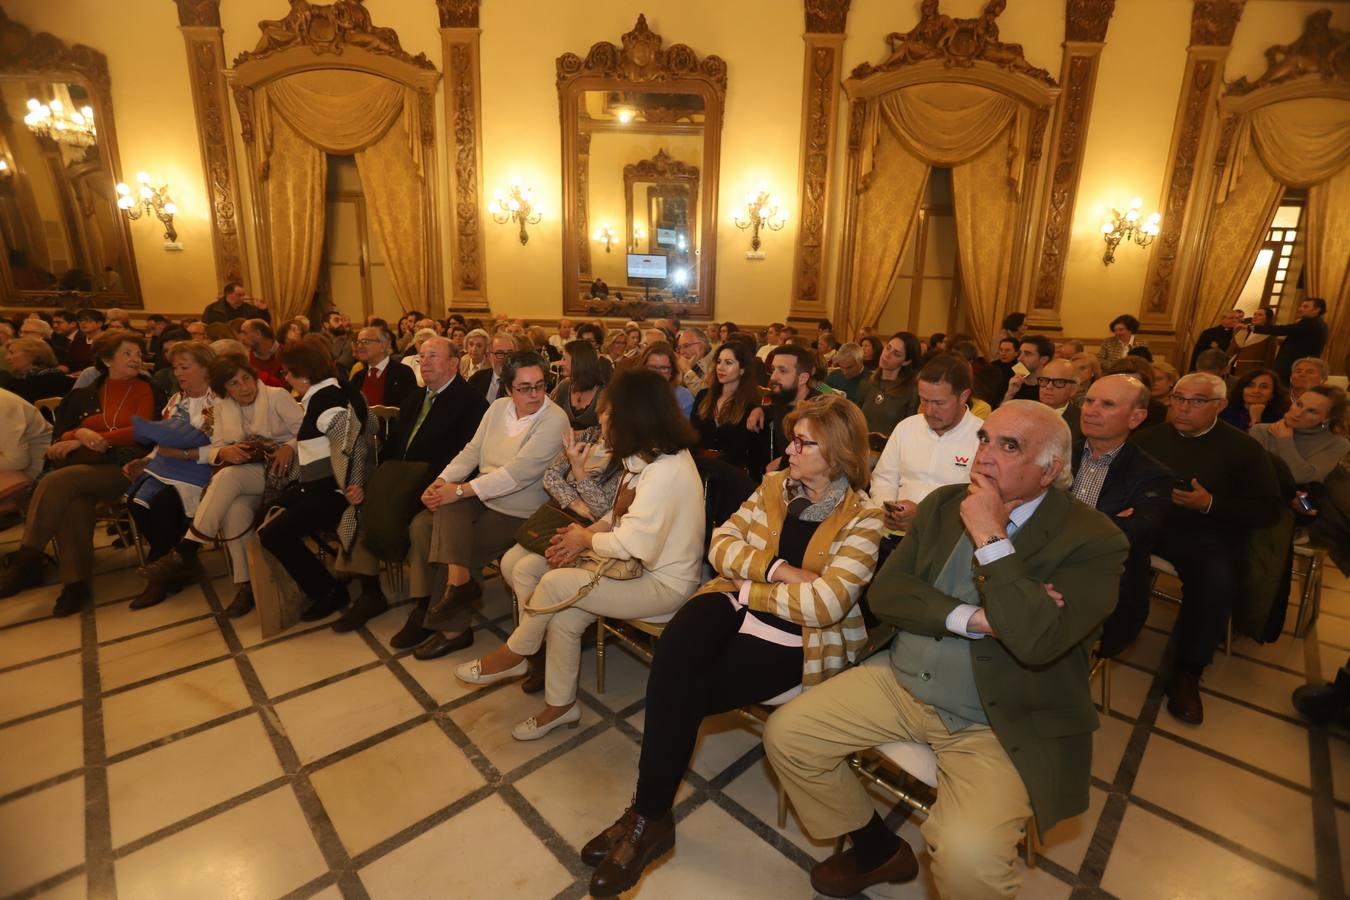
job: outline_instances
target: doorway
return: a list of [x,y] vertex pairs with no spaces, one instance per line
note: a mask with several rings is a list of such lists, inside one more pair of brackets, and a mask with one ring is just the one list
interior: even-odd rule
[[364,323],[370,316],[377,316],[395,323],[403,312],[390,278],[379,241],[375,240],[368,220],[366,203],[354,156],[329,155],[327,169],[326,212],[322,280],[328,285],[330,301],[355,323]]
[[899,277],[878,319],[878,334],[887,335],[900,331],[909,331],[924,339],[934,332],[957,333],[965,327],[965,306],[960,284],[951,169],[932,167],[924,197],[902,256]]

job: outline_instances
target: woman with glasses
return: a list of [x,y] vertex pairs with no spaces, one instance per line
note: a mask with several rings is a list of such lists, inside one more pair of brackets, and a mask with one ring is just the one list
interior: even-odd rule
[[658,373],[672,385],[678,406],[685,417],[689,418],[693,410],[694,396],[684,387],[676,361],[676,354],[673,347],[666,341],[655,341],[647,346],[643,353],[641,361],[643,367]]
[[593,897],[613,896],[635,885],[648,865],[674,845],[674,825],[671,813],[676,793],[688,767],[702,720],[708,716],[756,703],[780,704],[852,663],[866,640],[866,628],[858,601],[876,565],[884,518],[863,490],[869,478],[866,424],[858,408],[841,395],[831,395],[801,403],[783,422],[790,436],[787,470],[768,474],[756,492],[713,534],[709,559],[718,574],[683,605],[662,633],[648,681],[644,735],[633,805],[611,826],[583,847],[582,860],[596,869],[589,888]]
[[[515,728],[511,735],[521,741],[535,740],[562,726],[576,727],[582,710],[575,704],[582,637],[598,616],[663,620],[678,609],[699,584],[705,523],[701,504],[686,500],[700,494],[699,474],[687,450],[697,438],[691,426],[679,415],[665,378],[638,366],[620,372],[607,390],[601,414],[602,437],[623,469],[611,513],[588,527],[573,525],[555,537],[545,556],[554,570],[544,575],[532,593],[517,596],[524,615],[505,646],[456,669],[456,677],[470,684],[486,685],[526,674],[525,658],[537,652],[547,639],[545,709]],[[622,580],[601,578],[588,592],[579,594],[592,580],[592,572],[571,566],[584,550],[606,559],[638,561],[642,567],[636,577]]]
[[471,605],[483,592],[471,573],[513,546],[517,530],[539,507],[550,501],[542,477],[564,446],[564,434],[571,430],[567,414],[547,396],[547,363],[535,353],[511,353],[502,366],[499,378],[509,393],[491,404],[470,441],[451,461],[421,497],[430,514],[430,565],[445,566],[446,588],[422,617],[424,628],[437,632],[414,650],[415,659],[431,660],[471,645],[474,637],[469,625]]

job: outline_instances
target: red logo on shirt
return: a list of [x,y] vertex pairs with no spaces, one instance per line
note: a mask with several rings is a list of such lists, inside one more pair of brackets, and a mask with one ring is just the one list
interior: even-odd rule
[[968,466],[969,462],[969,457],[955,456],[954,459],[955,465],[960,467],[964,467]]

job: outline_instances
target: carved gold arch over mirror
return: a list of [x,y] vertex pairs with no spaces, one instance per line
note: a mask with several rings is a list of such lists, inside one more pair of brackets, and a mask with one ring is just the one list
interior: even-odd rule
[[[721,131],[727,82],[726,62],[717,56],[700,57],[683,43],[663,48],[663,38],[649,29],[645,16],[639,15],[634,29],[621,37],[621,46],[602,41],[594,44],[584,58],[570,52],[557,58],[557,85],[561,118],[563,179],[563,292],[565,313],[630,315],[660,308],[635,302],[647,289],[688,316],[712,316],[715,294],[716,218]],[[643,255],[664,257],[667,275],[664,279],[627,277],[626,253],[636,243]],[[597,278],[609,285],[609,299],[590,297],[592,284]],[[614,235],[621,214],[626,233]],[[606,241],[599,230],[608,224],[612,236]],[[660,236],[652,228],[661,221]],[[618,303],[620,293],[629,303]]]
[[263,282],[278,319],[308,313],[318,285],[324,249],[327,155],[354,155],[371,228],[382,249],[388,275],[403,310],[440,308],[442,295],[436,197],[434,92],[440,75],[423,53],[415,57],[404,51],[394,30],[376,26],[360,0],[340,0],[328,6],[292,0],[290,12],[281,19],[259,22],[260,38],[254,50],[240,54],[227,74],[237,104],[247,155]]
[[923,0],[920,22],[910,32],[887,35],[889,54],[880,64],[862,63],[843,84],[850,102],[845,220],[835,318],[853,335],[861,325],[874,327],[898,280],[902,256],[933,167],[951,167],[959,269],[967,325],[980,346],[988,346],[999,318],[1018,304],[1033,208],[1039,195],[1039,166],[1046,127],[1060,91],[1051,75],[1027,62],[1020,45],[1001,41],[996,20],[1006,0],[990,0],[978,18],[960,19],[941,14],[937,0]]
[[1219,103],[1221,129],[1215,156],[1214,194],[1206,214],[1190,314],[1182,317],[1181,346],[1189,346],[1192,336],[1247,297],[1246,287],[1262,252],[1269,254],[1276,213],[1288,189],[1306,190],[1306,204],[1293,241],[1279,251],[1282,256],[1267,260],[1270,298],[1264,293],[1253,302],[1275,306],[1280,322],[1291,321],[1297,300],[1298,260],[1302,259],[1303,296],[1325,299],[1330,338],[1324,356],[1336,371],[1343,371],[1350,353],[1350,180],[1350,32],[1330,26],[1330,9],[1310,14],[1302,34],[1291,43],[1273,45],[1266,50],[1267,71],[1254,81],[1242,78],[1228,85]]
[[[114,187],[121,173],[113,114],[109,71],[105,54],[85,45],[68,45],[50,33],[34,33],[0,11],[0,173],[0,229],[5,251],[0,257],[0,297],[6,305],[51,307],[75,300],[78,305],[141,308],[143,304],[127,218],[117,208]],[[92,125],[74,136],[25,123],[29,101],[35,100],[54,111],[57,100],[67,117],[92,113]]]

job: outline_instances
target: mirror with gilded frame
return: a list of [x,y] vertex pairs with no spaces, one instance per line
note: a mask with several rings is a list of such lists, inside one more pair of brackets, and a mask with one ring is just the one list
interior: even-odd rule
[[0,296],[6,305],[46,307],[68,304],[75,293],[80,305],[143,307],[126,217],[117,209],[115,187],[118,162],[106,56],[85,45],[68,46],[49,33],[35,34],[0,11],[0,234],[5,252],[0,257]]
[[[714,302],[717,174],[727,69],[720,57],[699,58],[689,47],[678,44],[663,49],[661,37],[651,31],[641,15],[633,31],[622,36],[622,46],[600,41],[584,58],[568,53],[557,59],[564,170],[564,314],[661,315],[672,310],[688,316],[711,316]],[[628,277],[627,254],[664,258],[665,277]],[[592,295],[599,280],[608,287],[608,297]]]

